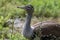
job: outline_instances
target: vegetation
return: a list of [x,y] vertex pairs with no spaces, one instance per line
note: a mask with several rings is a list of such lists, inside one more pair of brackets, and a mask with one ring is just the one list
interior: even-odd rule
[[[33,16],[36,16],[36,17],[46,17],[46,18],[53,17],[54,18],[60,17],[60,0],[0,0],[0,31],[2,31],[4,28],[3,28],[4,26],[3,26],[4,24],[8,19],[10,19],[10,18],[14,18],[15,16],[18,16],[22,18],[25,17],[25,14],[26,12],[23,10],[22,9],[18,9],[17,6],[21,6],[22,5],[32,4],[34,6],[34,9],[35,9]],[[17,38],[18,37],[13,35],[13,37],[14,39],[11,40],[18,40],[19,37],[22,37],[22,38],[19,39],[24,40],[25,38],[22,37],[20,34],[17,33],[18,35],[20,35],[18,38]],[[0,36],[0,39],[5,38],[3,36],[5,33],[2,33],[2,35]],[[10,34],[7,34],[9,36]],[[16,37],[17,39],[15,39]],[[11,39],[10,37],[9,38]],[[1,34],[1,33],[0,33]],[[2,36],[2,37],[1,37]]]

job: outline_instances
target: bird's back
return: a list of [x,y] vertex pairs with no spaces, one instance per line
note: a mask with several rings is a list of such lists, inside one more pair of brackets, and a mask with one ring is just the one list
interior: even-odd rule
[[34,31],[38,36],[43,35],[50,35],[51,34],[56,36],[60,36],[60,24],[52,22],[45,22],[43,23],[44,22],[40,23],[40,25],[39,26],[34,28]]
[[51,34],[56,36],[60,36],[60,24],[53,23],[49,24],[50,23],[43,25],[42,25],[41,29],[42,33],[41,31],[42,35],[50,35]]

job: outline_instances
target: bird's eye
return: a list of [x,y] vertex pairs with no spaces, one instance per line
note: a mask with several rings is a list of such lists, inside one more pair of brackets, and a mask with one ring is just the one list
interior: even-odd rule
[[30,7],[31,6],[27,7],[30,8]]
[[27,7],[27,9],[30,9],[30,7]]

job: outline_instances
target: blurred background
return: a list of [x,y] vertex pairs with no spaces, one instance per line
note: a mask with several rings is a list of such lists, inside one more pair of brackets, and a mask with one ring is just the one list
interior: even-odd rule
[[22,27],[24,23],[26,15],[26,12],[24,10],[20,9],[17,8],[17,6],[27,5],[28,4],[32,4],[34,7],[34,12],[31,24],[32,25],[36,23],[41,21],[45,21],[49,20],[56,21],[59,23],[60,23],[60,0],[0,0],[0,40],[28,40],[24,38],[21,34]]

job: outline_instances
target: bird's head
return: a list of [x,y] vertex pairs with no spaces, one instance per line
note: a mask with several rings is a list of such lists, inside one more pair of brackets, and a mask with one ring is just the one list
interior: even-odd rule
[[26,10],[27,13],[33,13],[34,11],[34,7],[31,5],[28,5],[24,6],[19,6],[16,8],[20,8]]

